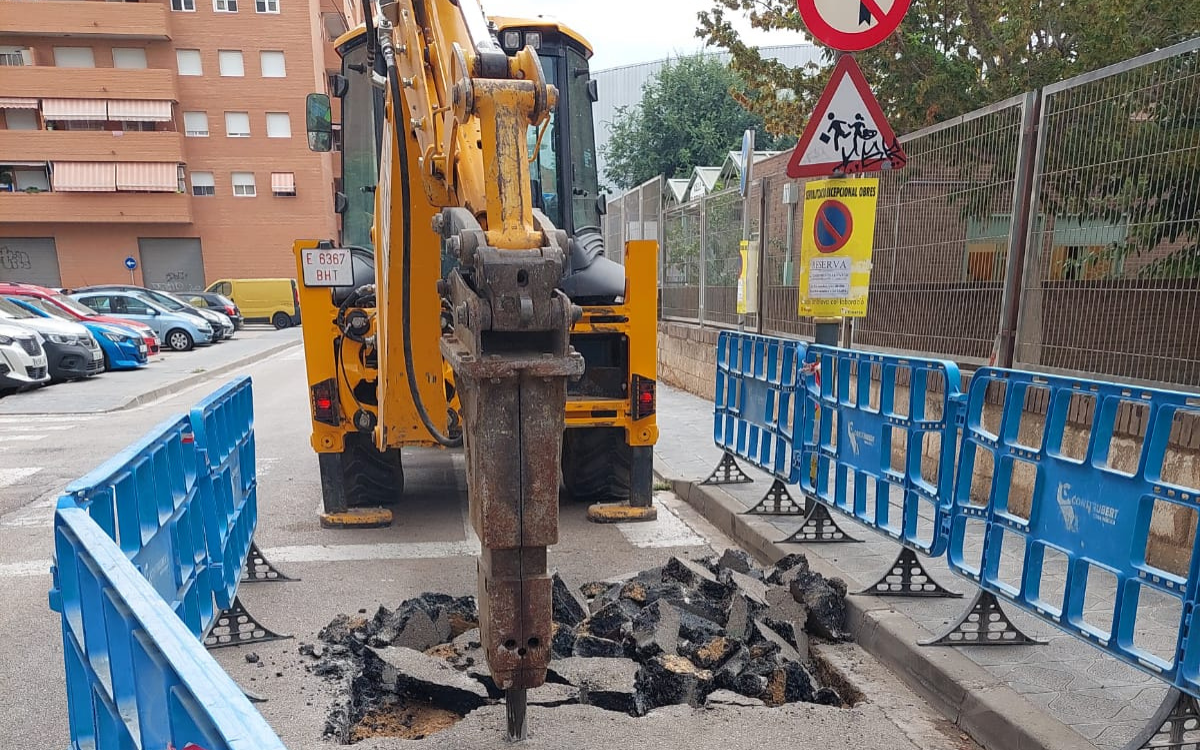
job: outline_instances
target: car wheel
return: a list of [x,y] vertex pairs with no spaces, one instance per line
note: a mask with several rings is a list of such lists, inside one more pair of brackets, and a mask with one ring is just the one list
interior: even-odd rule
[[180,352],[190,351],[194,345],[194,341],[191,335],[186,331],[182,329],[173,329],[166,334],[165,342],[173,351]]
[[291,327],[291,318],[283,312],[276,312],[272,318],[272,322],[277,331]]

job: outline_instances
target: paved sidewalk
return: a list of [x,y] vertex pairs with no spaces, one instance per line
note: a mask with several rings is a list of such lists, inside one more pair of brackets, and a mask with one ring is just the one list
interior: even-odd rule
[[[1013,622],[1027,634],[1049,642],[1043,646],[957,647],[950,649],[963,655],[1034,706],[1039,707],[1101,750],[1120,750],[1155,713],[1167,692],[1166,684],[1051,626],[1041,623],[1010,605],[1004,608]],[[656,470],[666,478],[703,482],[722,456],[712,439],[712,402],[660,384],[658,417],[661,435],[656,451]],[[852,591],[871,585],[891,566],[900,545],[841,515],[833,514],[841,528],[864,543],[811,545],[803,551],[841,571]],[[939,634],[957,620],[977,590],[973,583],[950,572],[944,561],[923,559],[930,574],[946,587],[965,595],[965,599],[865,598],[869,607],[888,607],[910,619],[925,631],[921,640]],[[1139,612],[1137,644],[1156,653],[1171,651],[1178,614],[1167,607]],[[758,503],[772,482],[766,475],[738,461],[755,480],[753,484],[727,485],[720,488],[747,509]],[[796,518],[757,516],[777,543],[792,534],[800,525]],[[1089,586],[1089,612],[1104,612],[1114,591]],[[919,649],[917,658],[945,648]],[[799,488],[792,487],[793,496],[799,501]],[[800,545],[787,544],[785,549],[801,549]]]
[[57,384],[0,399],[0,415],[63,414],[101,414],[134,407],[181,391],[206,380],[253,363],[285,349],[301,345],[301,329],[295,328],[278,331],[264,326],[251,326],[237,332],[231,340],[181,353],[165,351],[152,358],[148,365],[137,370],[108,372],[84,381]]

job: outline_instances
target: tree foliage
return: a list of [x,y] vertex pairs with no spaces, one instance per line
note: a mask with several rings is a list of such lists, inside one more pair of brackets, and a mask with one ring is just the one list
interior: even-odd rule
[[[878,46],[855,55],[898,134],[969,112],[987,104],[1193,37],[1200,33],[1200,3],[1174,0],[1076,0],[1072,3],[1010,0],[914,0],[899,30]],[[757,49],[744,44],[730,19],[745,15],[754,29],[806,32],[794,0],[712,0],[713,8],[698,15],[697,37],[732,52],[731,68],[746,84],[739,101],[765,120],[768,131],[777,134],[799,134],[828,77],[833,55],[826,54],[826,64],[795,68],[762,58]],[[795,98],[778,96],[779,91],[792,91]]]
[[619,109],[612,124],[611,137],[604,148],[608,178],[619,188],[627,189],[659,175],[669,178],[687,176],[695,166],[720,166],[730,151],[740,148],[743,134],[750,127],[758,130],[758,149],[767,150],[795,142],[794,137],[771,137],[764,128],[762,118],[739,105],[733,92],[741,92],[743,84],[726,63],[715,57],[702,55],[681,58],[668,64],[646,84],[639,105]]

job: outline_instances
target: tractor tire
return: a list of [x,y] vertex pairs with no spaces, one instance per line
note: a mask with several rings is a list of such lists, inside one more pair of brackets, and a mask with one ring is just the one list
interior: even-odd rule
[[631,470],[633,459],[633,448],[626,443],[624,430],[620,428],[589,428],[565,430],[563,440],[562,473],[563,487],[568,497],[577,502],[596,503],[621,503],[629,500],[631,489]]
[[349,508],[394,505],[401,501],[404,490],[404,474],[399,449],[393,449],[383,453],[377,450],[371,435],[362,433],[346,434],[344,451],[341,456],[342,478],[346,504]]

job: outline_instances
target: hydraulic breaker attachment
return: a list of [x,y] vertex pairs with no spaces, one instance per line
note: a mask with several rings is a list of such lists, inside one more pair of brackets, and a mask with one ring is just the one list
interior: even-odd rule
[[448,248],[456,249],[461,264],[445,283],[454,314],[454,330],[440,341],[443,355],[453,368],[461,399],[471,520],[483,547],[478,564],[481,638],[493,679],[509,695],[511,738],[524,735],[524,691],[544,684],[552,637],[551,582],[547,566],[547,547],[557,543],[560,458],[568,379],[582,376],[585,361],[569,345],[569,330],[577,310],[556,287],[561,277],[565,236],[537,214],[550,246],[535,250],[498,250],[488,245],[488,236],[464,209],[446,209],[439,223]]

